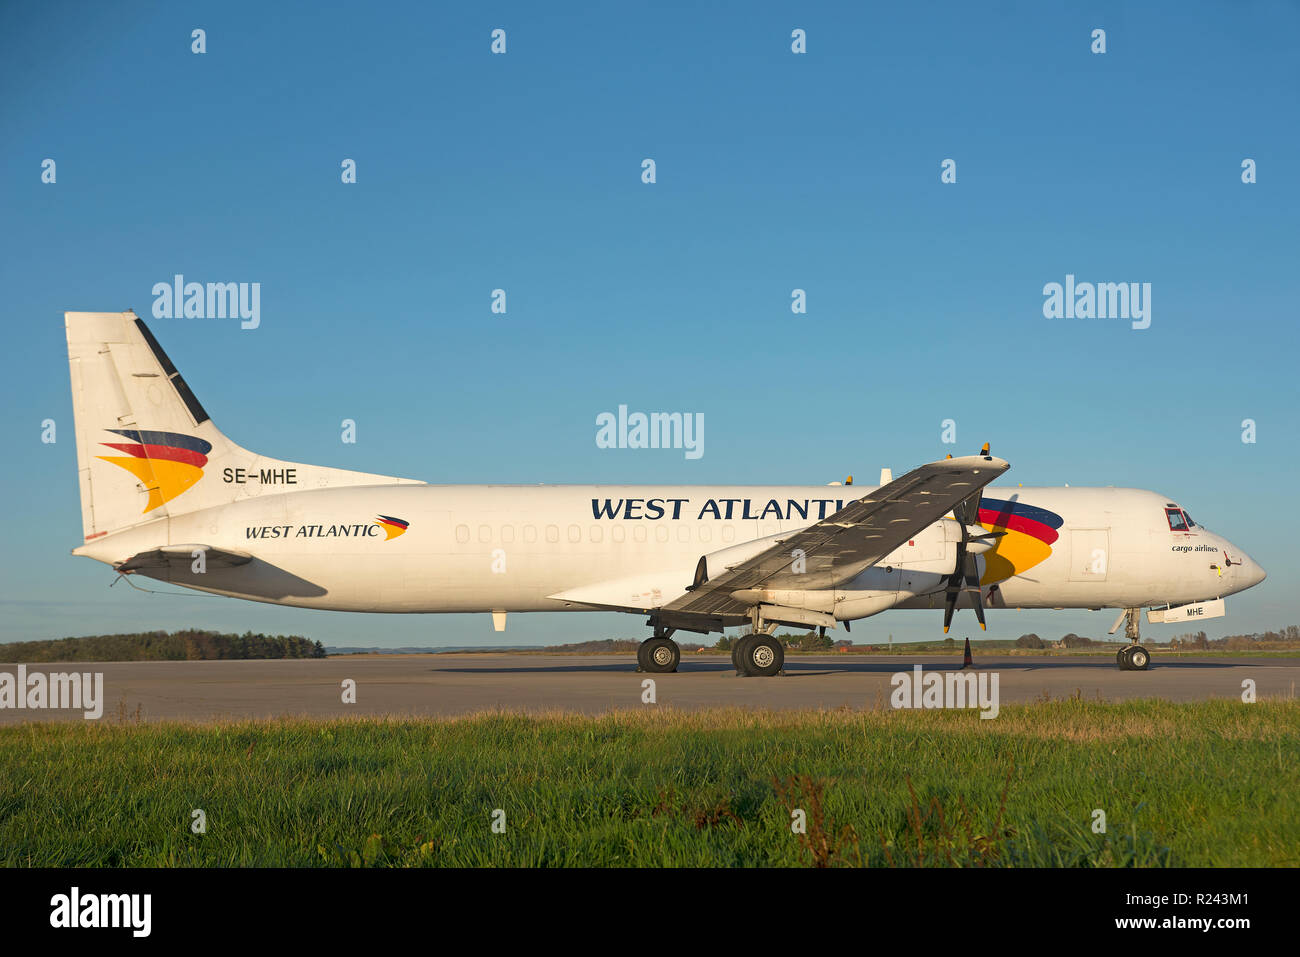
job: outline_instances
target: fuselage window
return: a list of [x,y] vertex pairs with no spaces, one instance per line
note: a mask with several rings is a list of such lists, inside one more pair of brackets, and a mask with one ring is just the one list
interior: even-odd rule
[[525,525],[523,528],[523,541],[526,543],[534,543],[537,539],[537,532],[535,527],[531,525]]
[[639,543],[643,543],[647,540],[646,526],[639,524],[634,527],[634,540]]
[[625,528],[621,525],[615,525],[611,531],[611,537],[613,542],[618,543],[622,543],[625,539]]
[[478,538],[481,543],[489,543],[492,538],[490,525],[480,525],[478,529]]
[[513,543],[515,539],[515,531],[513,525],[507,525],[502,527],[501,532],[501,541],[504,543]]
[[600,525],[592,525],[590,528],[590,540],[593,542],[598,543],[602,541],[603,537],[603,531]]
[[464,544],[469,542],[471,536],[469,526],[462,524],[457,526],[455,534],[457,543]]
[[558,543],[559,539],[559,531],[557,525],[548,525],[546,528],[546,539],[548,543]]
[[1166,513],[1170,529],[1174,531],[1188,531],[1188,524],[1181,510],[1167,508]]
[[690,531],[689,527],[683,524],[678,526],[678,541],[685,543],[690,541]]
[[581,530],[579,526],[575,524],[571,524],[568,528],[568,541],[571,543],[577,543],[581,541]]
[[711,542],[711,528],[707,525],[701,525],[699,531],[699,537],[702,542]]
[[663,543],[668,541],[669,537],[669,533],[667,527],[663,525],[659,525],[656,529],[656,537],[657,541]]
[[735,530],[733,526],[727,525],[722,528],[722,541],[727,542],[735,541]]

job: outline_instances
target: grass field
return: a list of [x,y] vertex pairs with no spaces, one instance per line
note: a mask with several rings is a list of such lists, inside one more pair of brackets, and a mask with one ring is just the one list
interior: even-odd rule
[[[836,865],[1295,866],[1300,863],[1300,703],[1293,701],[1110,704],[1073,700],[1003,708],[997,720],[980,720],[974,711],[698,712],[638,711],[598,717],[485,715],[455,720],[288,721],[215,725],[109,723],[20,725],[0,728],[0,862],[8,866],[373,865],[619,866]],[[792,833],[792,807],[806,812],[807,834]],[[191,833],[192,809],[206,812],[207,833]],[[1093,833],[1094,808],[1106,812],[1106,833]],[[492,833],[493,809],[504,811],[504,833]]]

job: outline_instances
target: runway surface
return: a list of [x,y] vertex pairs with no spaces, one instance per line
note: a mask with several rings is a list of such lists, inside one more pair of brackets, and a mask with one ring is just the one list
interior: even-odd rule
[[[725,706],[789,709],[890,707],[891,677],[920,663],[925,672],[953,670],[961,660],[932,657],[797,656],[786,661],[787,674],[772,678],[739,678],[722,656],[684,656],[678,674],[638,675],[633,657],[494,654],[352,656],[315,660],[64,663],[26,666],[27,672],[103,672],[103,721],[180,719],[201,721],[298,715],[333,717],[356,715],[452,716],[499,708],[534,713],[559,710],[598,713],[612,709],[653,707],[642,702],[644,678],[655,679],[657,705],[686,709]],[[1161,657],[1156,652],[1150,672],[1120,672],[1112,657],[976,657],[974,671],[997,673],[1001,705],[1065,698],[1079,692],[1087,699],[1113,701],[1149,697],[1180,701],[1241,697],[1244,679],[1254,679],[1258,697],[1295,697],[1300,676],[1300,658]],[[39,720],[85,720],[81,711],[33,710],[0,707],[0,724]],[[356,704],[342,703],[343,680],[356,681]],[[0,671],[16,674],[16,665],[4,664]]]

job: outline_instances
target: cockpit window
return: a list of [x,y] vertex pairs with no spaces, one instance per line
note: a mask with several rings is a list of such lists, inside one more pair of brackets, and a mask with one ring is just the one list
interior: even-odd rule
[[1187,521],[1182,511],[1176,508],[1166,508],[1166,513],[1170,529],[1174,531],[1187,531],[1189,526]]
[[1193,520],[1189,513],[1184,509],[1183,514],[1189,527],[1192,528],[1199,527],[1197,523]]

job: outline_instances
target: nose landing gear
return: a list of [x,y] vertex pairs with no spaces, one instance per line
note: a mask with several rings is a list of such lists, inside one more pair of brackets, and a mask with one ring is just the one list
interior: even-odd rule
[[1151,657],[1147,649],[1140,644],[1139,630],[1140,608],[1130,608],[1124,610],[1110,631],[1111,635],[1117,630],[1122,620],[1125,624],[1126,636],[1131,643],[1117,652],[1116,661],[1120,670],[1134,670],[1145,671],[1149,669]]
[[1148,670],[1150,662],[1150,656],[1146,649],[1138,643],[1121,649],[1117,654],[1117,662],[1121,670]]

